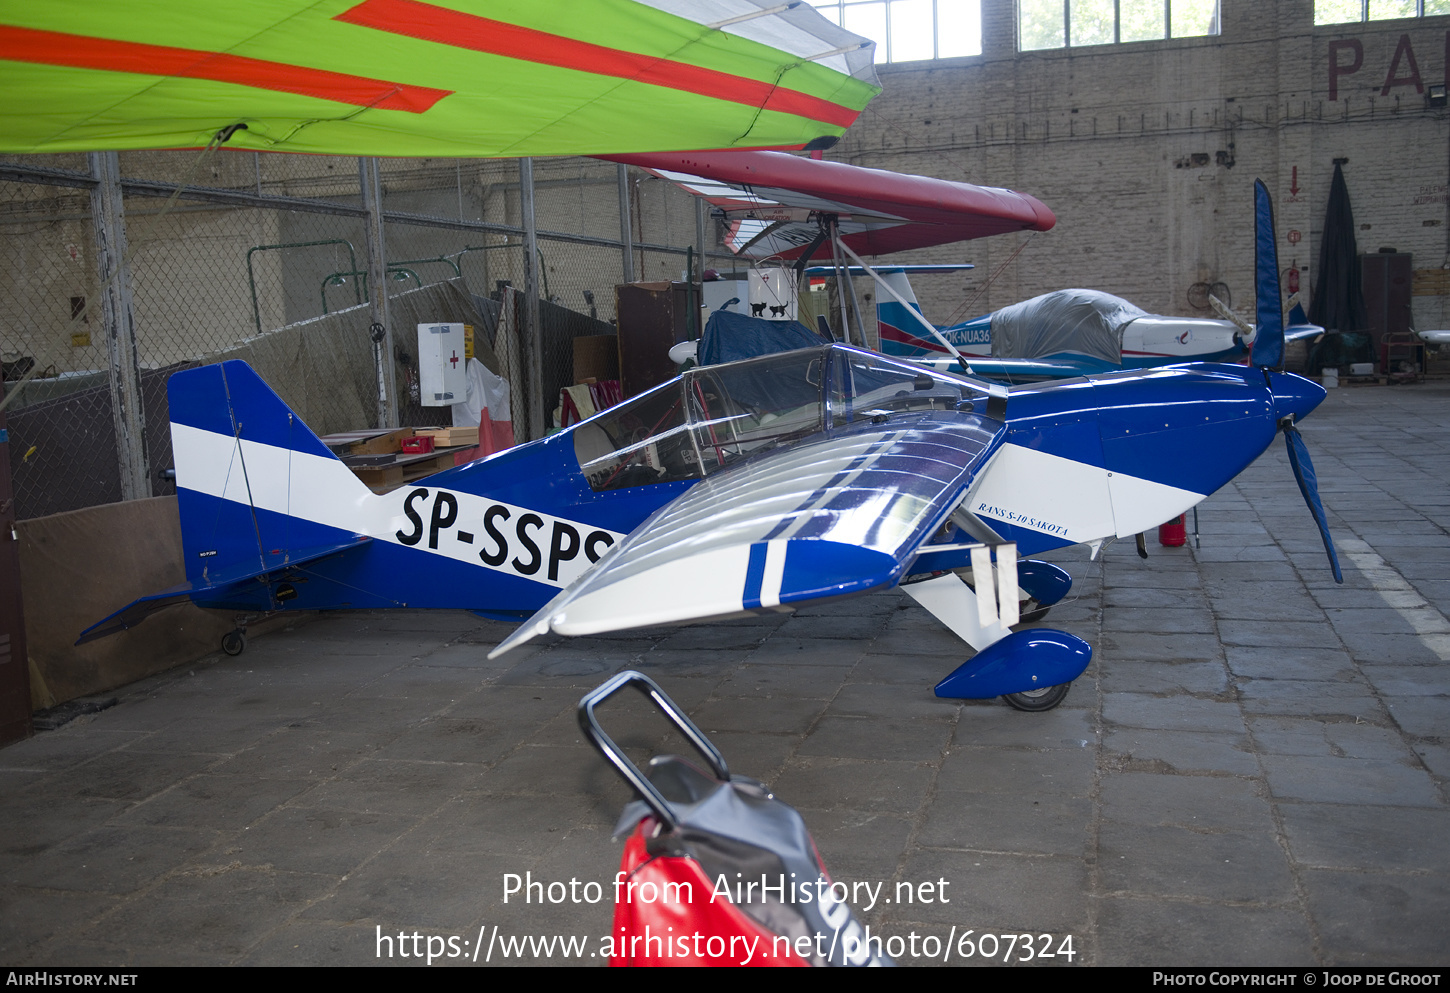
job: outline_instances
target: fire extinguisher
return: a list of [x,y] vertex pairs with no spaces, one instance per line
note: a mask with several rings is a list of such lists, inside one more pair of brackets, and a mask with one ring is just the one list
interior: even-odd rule
[[1186,542],[1186,515],[1181,514],[1174,519],[1159,526],[1159,537],[1160,545],[1167,547],[1182,547]]
[[1291,265],[1286,274],[1286,283],[1289,295],[1300,292],[1300,271],[1295,263]]

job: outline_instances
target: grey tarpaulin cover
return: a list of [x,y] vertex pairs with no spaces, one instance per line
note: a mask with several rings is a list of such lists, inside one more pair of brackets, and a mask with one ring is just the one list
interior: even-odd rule
[[991,316],[992,356],[1002,358],[1041,358],[1068,352],[1086,355],[1117,365],[1121,364],[1122,329],[1133,320],[1146,315],[1145,311],[1123,299],[1104,292],[1085,289],[1065,289],[1045,294],[995,311]]

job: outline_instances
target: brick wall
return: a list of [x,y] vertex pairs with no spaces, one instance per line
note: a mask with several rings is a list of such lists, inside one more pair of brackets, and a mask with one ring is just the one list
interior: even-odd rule
[[[1282,268],[1298,263],[1305,289],[1311,288],[1334,158],[1343,157],[1362,252],[1387,247],[1413,253],[1415,269],[1438,268],[1447,261],[1446,187],[1450,180],[1450,112],[1425,108],[1424,87],[1447,82],[1450,16],[1314,28],[1312,0],[1222,0],[1222,34],[1214,37],[1017,53],[1013,0],[983,0],[984,54],[979,57],[878,67],[885,88],[831,156],[854,163],[1017,189],[1040,197],[1060,218],[1054,231],[1037,235],[970,310],[976,314],[1061,286],[1083,285],[1118,293],[1157,313],[1196,314],[1186,295],[1194,282],[1225,282],[1241,312],[1252,305],[1252,183],[1262,177],[1276,197]],[[918,261],[974,261],[980,268],[966,276],[921,278],[915,285],[929,316],[939,321],[960,310],[1026,237],[1013,235],[919,253]],[[1450,319],[1447,297],[1426,295],[1414,298],[1417,327],[1446,326]]]

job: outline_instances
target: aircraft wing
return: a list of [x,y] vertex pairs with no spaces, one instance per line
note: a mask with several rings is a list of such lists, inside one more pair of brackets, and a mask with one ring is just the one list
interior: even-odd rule
[[[825,213],[837,216],[843,241],[859,254],[874,255],[955,242],[1018,230],[1048,231],[1055,223],[1054,213],[1032,196],[1008,190],[763,151],[718,151],[618,155],[602,157],[644,168],[707,200],[727,220],[727,246],[747,258],[799,258],[820,232],[814,216]],[[816,256],[830,257],[830,244],[817,248]]]
[[546,631],[578,635],[725,616],[889,587],[901,579],[918,551],[954,509],[1005,431],[1002,421],[982,413],[942,412],[910,420],[911,415],[888,417],[845,435],[821,435],[748,461],[703,480],[650,517],[581,578],[558,595],[490,654],[492,658]]

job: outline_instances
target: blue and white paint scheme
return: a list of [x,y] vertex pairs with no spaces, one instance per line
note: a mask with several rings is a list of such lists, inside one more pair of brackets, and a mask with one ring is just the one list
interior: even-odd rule
[[697,368],[565,431],[378,495],[361,483],[246,364],[235,361],[174,374],[169,389],[187,584],[135,602],[82,634],[82,641],[120,630],[178,599],[235,611],[398,607],[463,608],[524,622],[492,656],[546,632],[578,635],[770,611],[901,586],[978,652],[937,686],[941,696],[1006,697],[1026,710],[1051,707],[1091,659],[1091,648],[1071,634],[1041,629],[1014,631],[1022,612],[1056,603],[1071,585],[1064,570],[1019,556],[1136,534],[1186,511],[1240,473],[1285,429],[1299,481],[1329,543],[1307,453],[1292,426],[1326,395],[1317,383],[1263,366],[1192,364],[1011,388],[835,344]]

